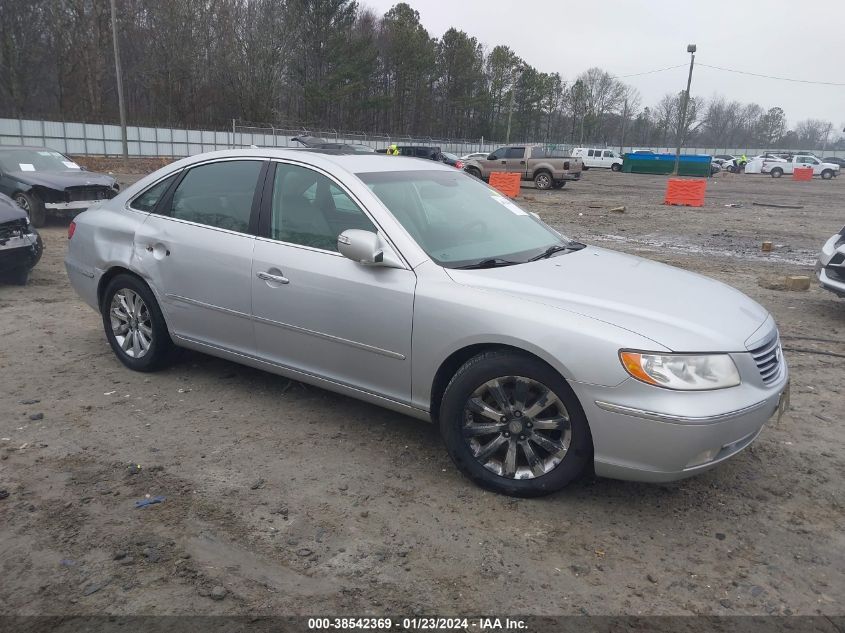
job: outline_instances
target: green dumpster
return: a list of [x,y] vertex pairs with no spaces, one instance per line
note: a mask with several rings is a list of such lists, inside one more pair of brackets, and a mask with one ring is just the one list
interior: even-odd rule
[[[622,171],[626,173],[660,174],[667,175],[672,173],[674,169],[675,154],[641,153],[628,153],[623,156]],[[711,177],[711,155],[680,155],[679,170],[679,175],[685,176]]]

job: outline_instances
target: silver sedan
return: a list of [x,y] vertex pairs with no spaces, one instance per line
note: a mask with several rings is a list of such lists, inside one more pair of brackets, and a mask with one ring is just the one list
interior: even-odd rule
[[82,298],[101,313],[106,336],[120,362],[134,370],[151,371],[165,364],[174,346],[190,348],[310,383],[438,424],[449,453],[458,468],[478,484],[506,494],[532,496],[560,489],[590,467],[600,476],[646,481],[670,481],[704,471],[748,447],[787,396],[788,373],[775,323],[765,309],[735,289],[707,278],[641,258],[583,245],[564,236],[478,180],[443,165],[413,158],[259,149],[202,154],[171,164],[75,219],[65,263],[71,283]]

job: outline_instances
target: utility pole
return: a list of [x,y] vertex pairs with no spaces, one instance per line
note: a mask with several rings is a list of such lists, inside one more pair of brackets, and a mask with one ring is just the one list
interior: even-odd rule
[[122,153],[124,161],[128,161],[128,147],[126,115],[123,88],[122,73],[118,40],[118,36],[116,10],[116,4],[115,0],[110,0],[111,17],[113,42],[115,67],[117,86],[122,145]]
[[683,131],[686,126],[686,116],[690,95],[691,81],[693,72],[695,55],[697,48],[695,44],[689,44],[686,51],[691,54],[691,58],[687,86],[683,99],[682,108],[679,120],[677,134],[677,144],[673,174],[677,176],[679,172],[680,153],[681,149]]
[[510,98],[505,144],[509,144],[510,135],[515,92],[518,78],[518,75],[521,76],[522,70],[521,66],[517,66],[513,72],[513,80]]

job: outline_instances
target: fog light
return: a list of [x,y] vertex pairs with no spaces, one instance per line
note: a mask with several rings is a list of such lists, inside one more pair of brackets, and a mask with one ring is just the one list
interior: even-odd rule
[[707,463],[713,461],[720,451],[720,447],[716,448],[708,449],[698,454],[688,462],[685,468],[690,468],[706,464]]

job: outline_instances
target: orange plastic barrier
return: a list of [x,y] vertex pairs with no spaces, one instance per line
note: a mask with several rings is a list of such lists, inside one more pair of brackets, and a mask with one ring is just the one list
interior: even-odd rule
[[489,179],[489,184],[500,192],[509,197],[514,198],[518,196],[520,191],[521,174],[517,172],[491,172]]
[[812,167],[804,168],[798,168],[796,167],[793,172],[793,176],[792,179],[796,181],[807,181],[812,180],[813,176],[813,171]]
[[700,207],[704,205],[704,200],[706,185],[706,179],[680,179],[674,178],[668,180],[664,204]]

